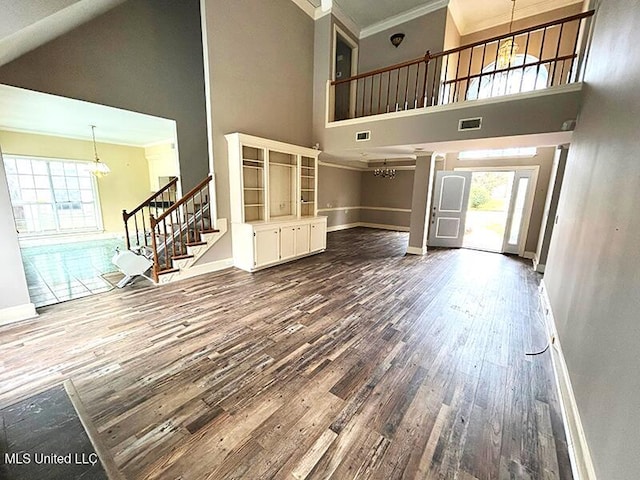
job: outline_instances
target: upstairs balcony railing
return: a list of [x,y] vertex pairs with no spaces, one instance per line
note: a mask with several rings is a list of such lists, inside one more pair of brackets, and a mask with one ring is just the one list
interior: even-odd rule
[[434,54],[427,52],[424,57],[330,82],[330,122],[447,104],[543,89],[581,81],[582,58],[594,10],[531,27]]

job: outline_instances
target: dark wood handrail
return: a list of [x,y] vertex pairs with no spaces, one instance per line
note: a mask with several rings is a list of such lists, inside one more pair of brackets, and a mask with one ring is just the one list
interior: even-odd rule
[[556,62],[560,62],[576,58],[578,54],[567,55],[561,56],[550,59],[527,63],[520,65],[503,68],[456,78],[450,80],[446,80],[441,83],[446,84],[452,84],[466,81],[481,77],[489,77],[496,74],[510,72],[517,70],[523,70],[527,68],[534,67],[547,63]]
[[510,33],[496,36],[466,45],[458,47],[434,54],[427,53],[422,57],[356,75],[348,78],[332,81],[331,84],[333,86],[388,72],[421,63],[456,53],[482,45],[521,35],[527,33],[570,22],[590,17],[595,14],[595,10],[584,12],[548,22],[538,25],[521,29]]
[[410,66],[428,61],[431,58],[428,50],[425,56],[415,59],[400,63],[387,67],[385,67],[370,71],[360,74],[344,79],[336,80],[331,82],[331,85],[336,85],[352,81],[386,72]]
[[148,197],[135,208],[130,212],[126,212],[126,210],[123,210],[123,217],[125,222],[139,211],[146,206],[153,200],[173,186],[177,185],[178,178],[176,177],[161,189],[156,192],[152,194]]
[[152,227],[154,227],[163,220],[198,193],[204,186],[212,180],[212,175],[208,175],[208,176],[186,194],[169,208],[156,218],[152,216]]
[[534,26],[525,28],[506,34],[495,36],[488,39],[482,40],[435,54],[430,57],[432,59],[451,54],[464,50],[486,44],[521,35],[527,33],[532,32],[550,27],[593,16],[595,14],[595,10],[591,10],[589,11],[580,13]]

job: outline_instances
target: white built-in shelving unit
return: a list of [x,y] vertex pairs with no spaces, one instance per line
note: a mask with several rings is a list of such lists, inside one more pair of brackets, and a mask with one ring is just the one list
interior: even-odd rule
[[231,205],[232,236],[234,263],[237,267],[250,271],[256,270],[324,251],[326,247],[326,217],[317,217],[317,162],[320,151],[239,133],[226,135],[229,148],[229,170]]

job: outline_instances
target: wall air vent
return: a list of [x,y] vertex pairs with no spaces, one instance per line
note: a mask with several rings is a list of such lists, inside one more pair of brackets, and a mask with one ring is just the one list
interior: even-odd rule
[[477,130],[481,129],[482,121],[482,117],[476,117],[478,118],[461,119],[459,122],[458,131],[471,130]]
[[370,140],[371,131],[362,131],[356,133],[356,141],[359,142],[366,141]]

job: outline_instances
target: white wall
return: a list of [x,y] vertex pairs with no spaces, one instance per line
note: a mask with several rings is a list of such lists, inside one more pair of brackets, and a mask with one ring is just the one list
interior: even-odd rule
[[0,265],[2,265],[2,271],[0,275],[0,325],[6,322],[30,317],[35,315],[34,307],[30,302],[27,284],[25,276],[11,204],[3,160],[0,152],[0,233]]

